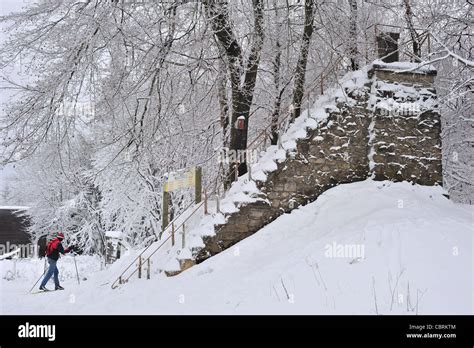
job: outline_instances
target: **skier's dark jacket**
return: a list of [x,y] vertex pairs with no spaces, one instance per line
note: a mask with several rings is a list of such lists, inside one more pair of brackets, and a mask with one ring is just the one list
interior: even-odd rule
[[46,257],[50,258],[56,261],[59,259],[60,255],[60,253],[63,254],[67,253],[72,250],[69,248],[64,249],[60,239],[58,238],[56,238],[56,239],[52,241],[54,243],[53,248],[53,250],[51,254]]

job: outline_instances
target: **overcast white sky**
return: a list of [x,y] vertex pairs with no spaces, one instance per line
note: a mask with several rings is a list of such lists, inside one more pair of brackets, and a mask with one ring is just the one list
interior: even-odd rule
[[[10,13],[10,12],[19,10],[26,3],[32,0],[0,0],[0,15],[4,15]],[[0,168],[0,193],[4,188],[8,177],[12,172],[12,168]],[[5,91],[0,89],[0,111],[2,107],[1,104],[8,100],[8,95]],[[0,43],[4,44],[5,36],[3,32],[3,27],[0,23]],[[2,203],[0,197],[0,205]]]

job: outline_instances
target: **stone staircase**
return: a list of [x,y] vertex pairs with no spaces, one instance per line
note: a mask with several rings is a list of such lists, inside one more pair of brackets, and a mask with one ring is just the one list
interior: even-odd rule
[[379,62],[373,64],[370,70],[366,71],[366,83],[356,88],[343,87],[333,105],[326,108],[327,118],[314,127],[306,126],[306,137],[296,140],[296,147],[286,151],[286,158],[276,162],[276,169],[266,173],[266,180],[254,180],[259,192],[252,195],[256,198],[254,202],[239,204],[235,212],[227,213],[223,222],[214,225],[214,234],[201,237],[204,245],[192,248],[193,260],[182,260],[182,271],[230,247],[254,233],[283,214],[316,200],[321,193],[336,185],[364,180],[371,177],[377,180],[408,181],[424,185],[442,184],[440,121],[440,115],[437,110],[436,93],[433,84],[436,71],[428,68],[407,71],[407,64],[387,64]]

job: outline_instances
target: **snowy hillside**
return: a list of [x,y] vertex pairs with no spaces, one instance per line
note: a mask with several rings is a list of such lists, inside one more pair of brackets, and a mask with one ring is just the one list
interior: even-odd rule
[[[122,267],[123,260],[106,270],[99,271],[97,258],[78,257],[81,278],[88,278],[78,285],[71,256],[61,259],[58,268],[64,275],[65,291],[32,295],[26,294],[42,272],[43,262],[24,261],[16,263],[17,279],[11,280],[13,261],[0,261],[0,314],[198,314],[242,314],[246,313],[261,314],[468,314],[473,314],[473,207],[454,204],[444,196],[443,188],[416,186],[406,183],[376,182],[367,180],[363,182],[338,186],[322,194],[317,201],[283,216],[235,246],[173,278],[168,278],[161,274],[152,274],[152,280],[134,280],[116,290],[110,289],[110,281]],[[57,305],[49,306],[53,298]]]

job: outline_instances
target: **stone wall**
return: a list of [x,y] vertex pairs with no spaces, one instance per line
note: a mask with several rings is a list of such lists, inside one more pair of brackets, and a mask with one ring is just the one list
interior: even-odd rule
[[[215,226],[215,235],[203,237],[205,247],[195,251],[197,264],[226,249],[254,233],[284,213],[316,200],[321,193],[336,185],[364,180],[371,176],[378,180],[409,181],[426,185],[441,184],[441,154],[439,114],[436,110],[436,93],[432,86],[433,74],[395,73],[376,68],[368,73],[372,80],[355,96],[350,96],[357,101],[349,105],[343,102],[338,102],[336,111],[329,112],[329,116],[317,129],[307,131],[308,137],[298,140],[296,151],[287,153],[286,160],[277,164],[278,169],[268,174],[266,182],[257,181],[257,186],[266,200],[241,206],[238,212],[227,215],[227,223]],[[393,113],[385,107],[386,100],[398,107],[411,103],[432,107],[417,113]]]
[[[375,178],[379,180],[410,181],[424,185],[442,184],[441,147],[441,128],[440,115],[437,109],[437,98],[435,89],[432,87],[433,75],[406,73],[389,73],[385,71],[375,71],[376,77],[373,87],[376,98],[374,107],[372,137],[369,142],[372,152],[373,165],[370,171],[375,174]],[[383,107],[387,105],[386,100],[392,103],[390,111]]]

